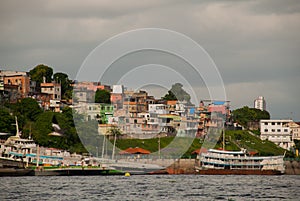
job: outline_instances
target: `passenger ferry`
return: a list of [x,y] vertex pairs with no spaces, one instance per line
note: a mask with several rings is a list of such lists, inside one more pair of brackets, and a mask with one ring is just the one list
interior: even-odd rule
[[238,151],[228,151],[222,150],[210,149],[205,153],[200,153],[198,162],[195,168],[197,173],[202,174],[215,174],[219,175],[228,174],[237,174],[241,175],[245,174],[262,175],[271,175],[284,174],[285,168],[283,159],[285,155],[275,156],[268,156],[264,157],[250,156],[245,149]]

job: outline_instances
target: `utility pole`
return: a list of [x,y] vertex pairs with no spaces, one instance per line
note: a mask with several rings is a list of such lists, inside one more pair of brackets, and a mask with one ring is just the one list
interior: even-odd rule
[[160,145],[161,147],[160,142],[160,134],[158,137],[158,148],[159,160],[161,157],[161,148]]

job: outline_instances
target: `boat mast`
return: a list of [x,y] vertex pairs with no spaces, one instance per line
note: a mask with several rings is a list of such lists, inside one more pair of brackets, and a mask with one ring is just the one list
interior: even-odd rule
[[19,129],[18,125],[17,116],[15,116],[16,126],[16,137],[20,137]]
[[116,141],[116,132],[114,136],[114,141],[112,153],[112,160],[114,160],[115,151]]
[[101,156],[103,160],[104,156],[105,146],[106,141],[105,143],[106,139],[106,138],[103,134],[103,138],[102,149],[102,156]]
[[224,129],[222,129],[223,139],[223,143],[222,141],[223,145],[223,150],[225,150],[225,133]]
[[226,119],[224,122],[222,120],[223,125],[222,126],[222,130],[223,140],[222,144],[223,142],[223,150],[225,150],[225,125],[224,127]]

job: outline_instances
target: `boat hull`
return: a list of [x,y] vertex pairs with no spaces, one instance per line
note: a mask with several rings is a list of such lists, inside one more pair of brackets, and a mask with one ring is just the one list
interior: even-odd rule
[[92,169],[86,168],[72,168],[68,169],[47,169],[49,170],[38,169],[34,170],[31,175],[34,176],[87,176],[106,175],[123,175],[123,173],[109,169],[105,169],[91,168]]
[[0,168],[0,176],[28,176],[32,175],[33,171],[34,170],[29,169],[25,169],[11,168]]
[[284,174],[280,171],[274,170],[255,170],[245,169],[241,170],[231,169],[196,169],[196,174],[207,175],[281,175]]

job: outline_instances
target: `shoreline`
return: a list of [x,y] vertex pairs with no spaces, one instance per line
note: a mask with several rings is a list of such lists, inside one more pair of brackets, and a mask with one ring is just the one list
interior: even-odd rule
[[[45,169],[40,169],[32,170],[29,172],[27,171],[31,169],[11,168],[10,167],[11,175],[9,173],[9,169],[4,167],[2,173],[0,167],[0,177],[3,176],[82,176],[88,176],[97,175],[101,176],[120,175],[125,175],[126,172],[111,169],[95,168],[67,168]],[[173,163],[164,169],[152,172],[144,173],[140,175],[158,175],[162,174],[171,175],[185,175],[200,174],[196,172],[195,165],[196,159],[180,159],[178,160],[174,160],[174,163]],[[285,173],[282,175],[300,175],[300,161],[294,161],[285,161]],[[155,162],[160,164],[170,162],[162,160]],[[136,175],[134,174],[129,171],[130,175]],[[22,174],[22,170],[27,174]],[[16,175],[16,171],[20,173]],[[226,175],[232,175],[230,174],[223,174]]]

